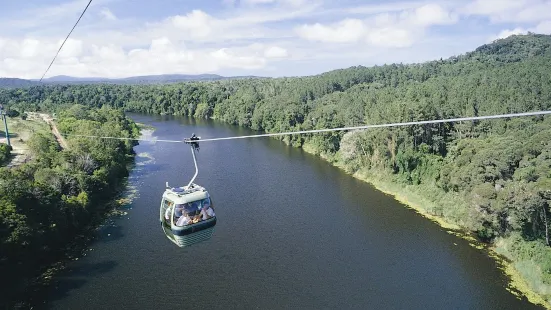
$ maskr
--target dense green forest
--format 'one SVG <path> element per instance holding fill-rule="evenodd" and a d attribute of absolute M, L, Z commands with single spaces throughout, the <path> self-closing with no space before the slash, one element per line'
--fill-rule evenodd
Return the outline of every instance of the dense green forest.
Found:
<path fill-rule="evenodd" d="M 91 107 L 109 106 L 135 112 L 182 115 L 200 118 L 212 118 L 266 132 L 317 129 L 359 125 L 522 112 L 551 109 L 551 36 L 530 34 L 495 41 L 464 55 L 418 64 L 394 64 L 367 68 L 359 66 L 309 77 L 266 79 L 250 79 L 159 85 L 100 85 L 44 86 L 22 89 L 0 90 L 0 101 L 20 111 L 55 109 L 67 104 L 79 104 Z M 551 121 L 549 117 L 526 118 L 415 126 L 344 133 L 340 132 L 284 137 L 284 141 L 315 153 L 353 173 L 376 177 L 414 190 L 435 205 L 428 212 L 461 226 L 489 242 L 504 238 L 516 241 L 504 254 L 515 261 L 531 261 L 537 276 L 527 280 L 534 290 L 549 298 L 551 290 L 551 252 L 549 248 L 549 228 L 551 189 Z M 527 278 L 530 270 L 522 274 Z"/>
<path fill-rule="evenodd" d="M 103 212 L 105 204 L 118 191 L 118 185 L 128 174 L 127 165 L 133 156 L 133 147 L 135 143 L 127 141 L 101 141 L 83 138 L 68 138 L 68 149 L 61 149 L 51 131 L 36 132 L 27 142 L 32 156 L 31 161 L 15 168 L 0 168 L 0 275 L 0 286 L 2 290 L 0 297 L 0 304 L 4 305 L 18 298 L 17 294 L 23 292 L 29 280 L 38 275 L 42 269 L 61 257 L 67 244 L 74 240 L 75 236 L 82 233 L 92 220 Z M 130 120 L 126 118 L 121 110 L 106 106 L 99 109 L 75 105 L 58 112 L 58 128 L 65 133 L 136 137 L 139 133 L 137 126 Z"/>

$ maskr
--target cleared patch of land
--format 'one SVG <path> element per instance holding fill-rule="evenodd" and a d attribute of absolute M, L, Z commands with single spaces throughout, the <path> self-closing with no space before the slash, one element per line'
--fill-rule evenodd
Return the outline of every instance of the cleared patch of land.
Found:
<path fill-rule="evenodd" d="M 30 113 L 25 121 L 19 117 L 11 118 L 7 118 L 8 127 L 10 136 L 10 141 L 12 148 L 12 158 L 6 167 L 14 167 L 22 164 L 31 159 L 27 142 L 35 132 L 44 131 L 52 131 L 61 147 L 66 148 L 67 144 L 56 128 L 52 118 L 48 114 Z M 0 127 L 0 143 L 7 143 L 7 140 L 5 136 L 4 125 L 3 122 Z"/>

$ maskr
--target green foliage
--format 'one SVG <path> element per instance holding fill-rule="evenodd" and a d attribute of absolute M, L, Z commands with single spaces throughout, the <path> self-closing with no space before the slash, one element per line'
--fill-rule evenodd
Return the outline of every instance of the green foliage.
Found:
<path fill-rule="evenodd" d="M 101 206 L 112 197 L 121 181 L 128 173 L 126 166 L 133 152 L 133 143 L 126 141 L 103 141 L 80 138 L 68 138 L 69 149 L 61 150 L 51 132 L 37 132 L 27 141 L 33 160 L 16 168 L 8 169 L 0 169 L 0 272 L 2 276 L 0 282 L 3 287 L 36 274 L 44 264 L 51 262 L 62 253 L 64 246 L 86 227 L 94 217 L 102 212 Z M 125 117 L 122 111 L 106 106 L 98 109 L 82 105 L 74 105 L 59 113 L 58 119 L 60 131 L 70 134 L 119 136 L 124 137 L 136 137 L 138 133 L 137 125 Z M 7 290 L 2 293 L 7 299 L 17 291 Z M 0 149 L 4 149 L 5 145 L 0 145 Z"/>
<path fill-rule="evenodd" d="M 2 165 L 8 161 L 9 160 L 12 148 L 6 144 L 2 143 L 0 143 L 0 165 Z"/>

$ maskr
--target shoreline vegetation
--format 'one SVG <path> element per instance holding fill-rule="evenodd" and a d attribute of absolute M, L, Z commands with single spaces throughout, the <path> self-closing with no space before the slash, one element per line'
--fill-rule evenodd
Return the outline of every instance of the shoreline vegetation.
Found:
<path fill-rule="evenodd" d="M 98 228 L 110 217 L 125 212 L 118 209 L 127 202 L 121 195 L 126 183 L 135 154 L 132 147 L 137 144 L 132 141 L 100 141 L 78 137 L 59 138 L 53 131 L 58 128 L 60 132 L 78 135 L 107 135 L 129 137 L 138 137 L 139 128 L 123 114 L 122 110 L 109 107 L 91 108 L 80 105 L 67 104 L 55 110 L 59 115 L 57 124 L 52 124 L 52 130 L 47 126 L 36 130 L 26 139 L 30 160 L 15 167 L 0 167 L 0 268 L 2 293 L 0 299 L 1 307 L 19 309 L 39 306 L 53 275 L 63 270 L 67 261 L 86 254 L 85 250 Z"/>
<path fill-rule="evenodd" d="M 128 178 L 124 178 L 117 186 L 116 193 L 112 199 L 101 203 L 99 210 L 92 218 L 85 228 L 78 234 L 61 250 L 61 254 L 51 263 L 44 265 L 38 275 L 29 278 L 27 283 L 21 293 L 24 293 L 24 297 L 17 298 L 9 301 L 15 309 L 32 309 L 38 306 L 46 299 L 53 284 L 54 277 L 64 271 L 70 261 L 75 261 L 87 255 L 86 252 L 95 250 L 89 246 L 98 236 L 98 232 L 105 227 L 113 224 L 114 218 L 121 217 L 127 215 L 125 208 L 132 202 L 132 191 L 128 186 Z M 129 172 L 134 167 L 133 163 L 128 163 Z"/>
<path fill-rule="evenodd" d="M 109 106 L 131 112 L 192 117 L 198 119 L 211 119 L 268 133 L 358 126 L 365 124 L 377 124 L 551 110 L 551 35 L 532 34 L 514 35 L 482 46 L 467 54 L 416 64 L 394 64 L 370 67 L 358 66 L 305 77 L 230 80 L 159 85 L 44 85 L 18 89 L 0 89 L 0 101 L 19 111 L 35 111 L 54 110 L 69 103 L 77 103 L 93 108 Z M 551 306 L 551 134 L 551 117 L 533 117 L 419 125 L 348 132 L 333 132 L 297 135 L 275 138 L 319 156 L 350 174 L 361 177 L 410 206 L 416 206 L 421 214 L 465 238 L 478 248 L 489 248 L 491 256 L 504 263 L 504 271 L 514 280 L 512 292 L 522 290 L 533 302 Z M 109 132 L 102 135 L 115 136 L 117 132 Z"/>

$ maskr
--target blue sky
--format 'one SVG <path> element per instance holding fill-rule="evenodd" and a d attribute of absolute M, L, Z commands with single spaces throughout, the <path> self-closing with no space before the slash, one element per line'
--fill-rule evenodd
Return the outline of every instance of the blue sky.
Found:
<path fill-rule="evenodd" d="M 509 35 L 530 31 L 551 34 L 551 0 L 403 0 L 399 1 L 367 0 L 159 0 L 152 1 L 132 0 L 94 0 L 47 75 L 122 77 L 138 75 L 179 73 L 186 74 L 214 73 L 228 76 L 235 75 L 291 76 L 316 74 L 335 69 L 359 65 L 369 66 L 387 63 L 409 63 L 449 57 L 470 51 L 481 45 Z M 0 43 L 0 77 L 39 78 L 44 71 L 70 29 L 89 0 L 2 0 Z"/>

